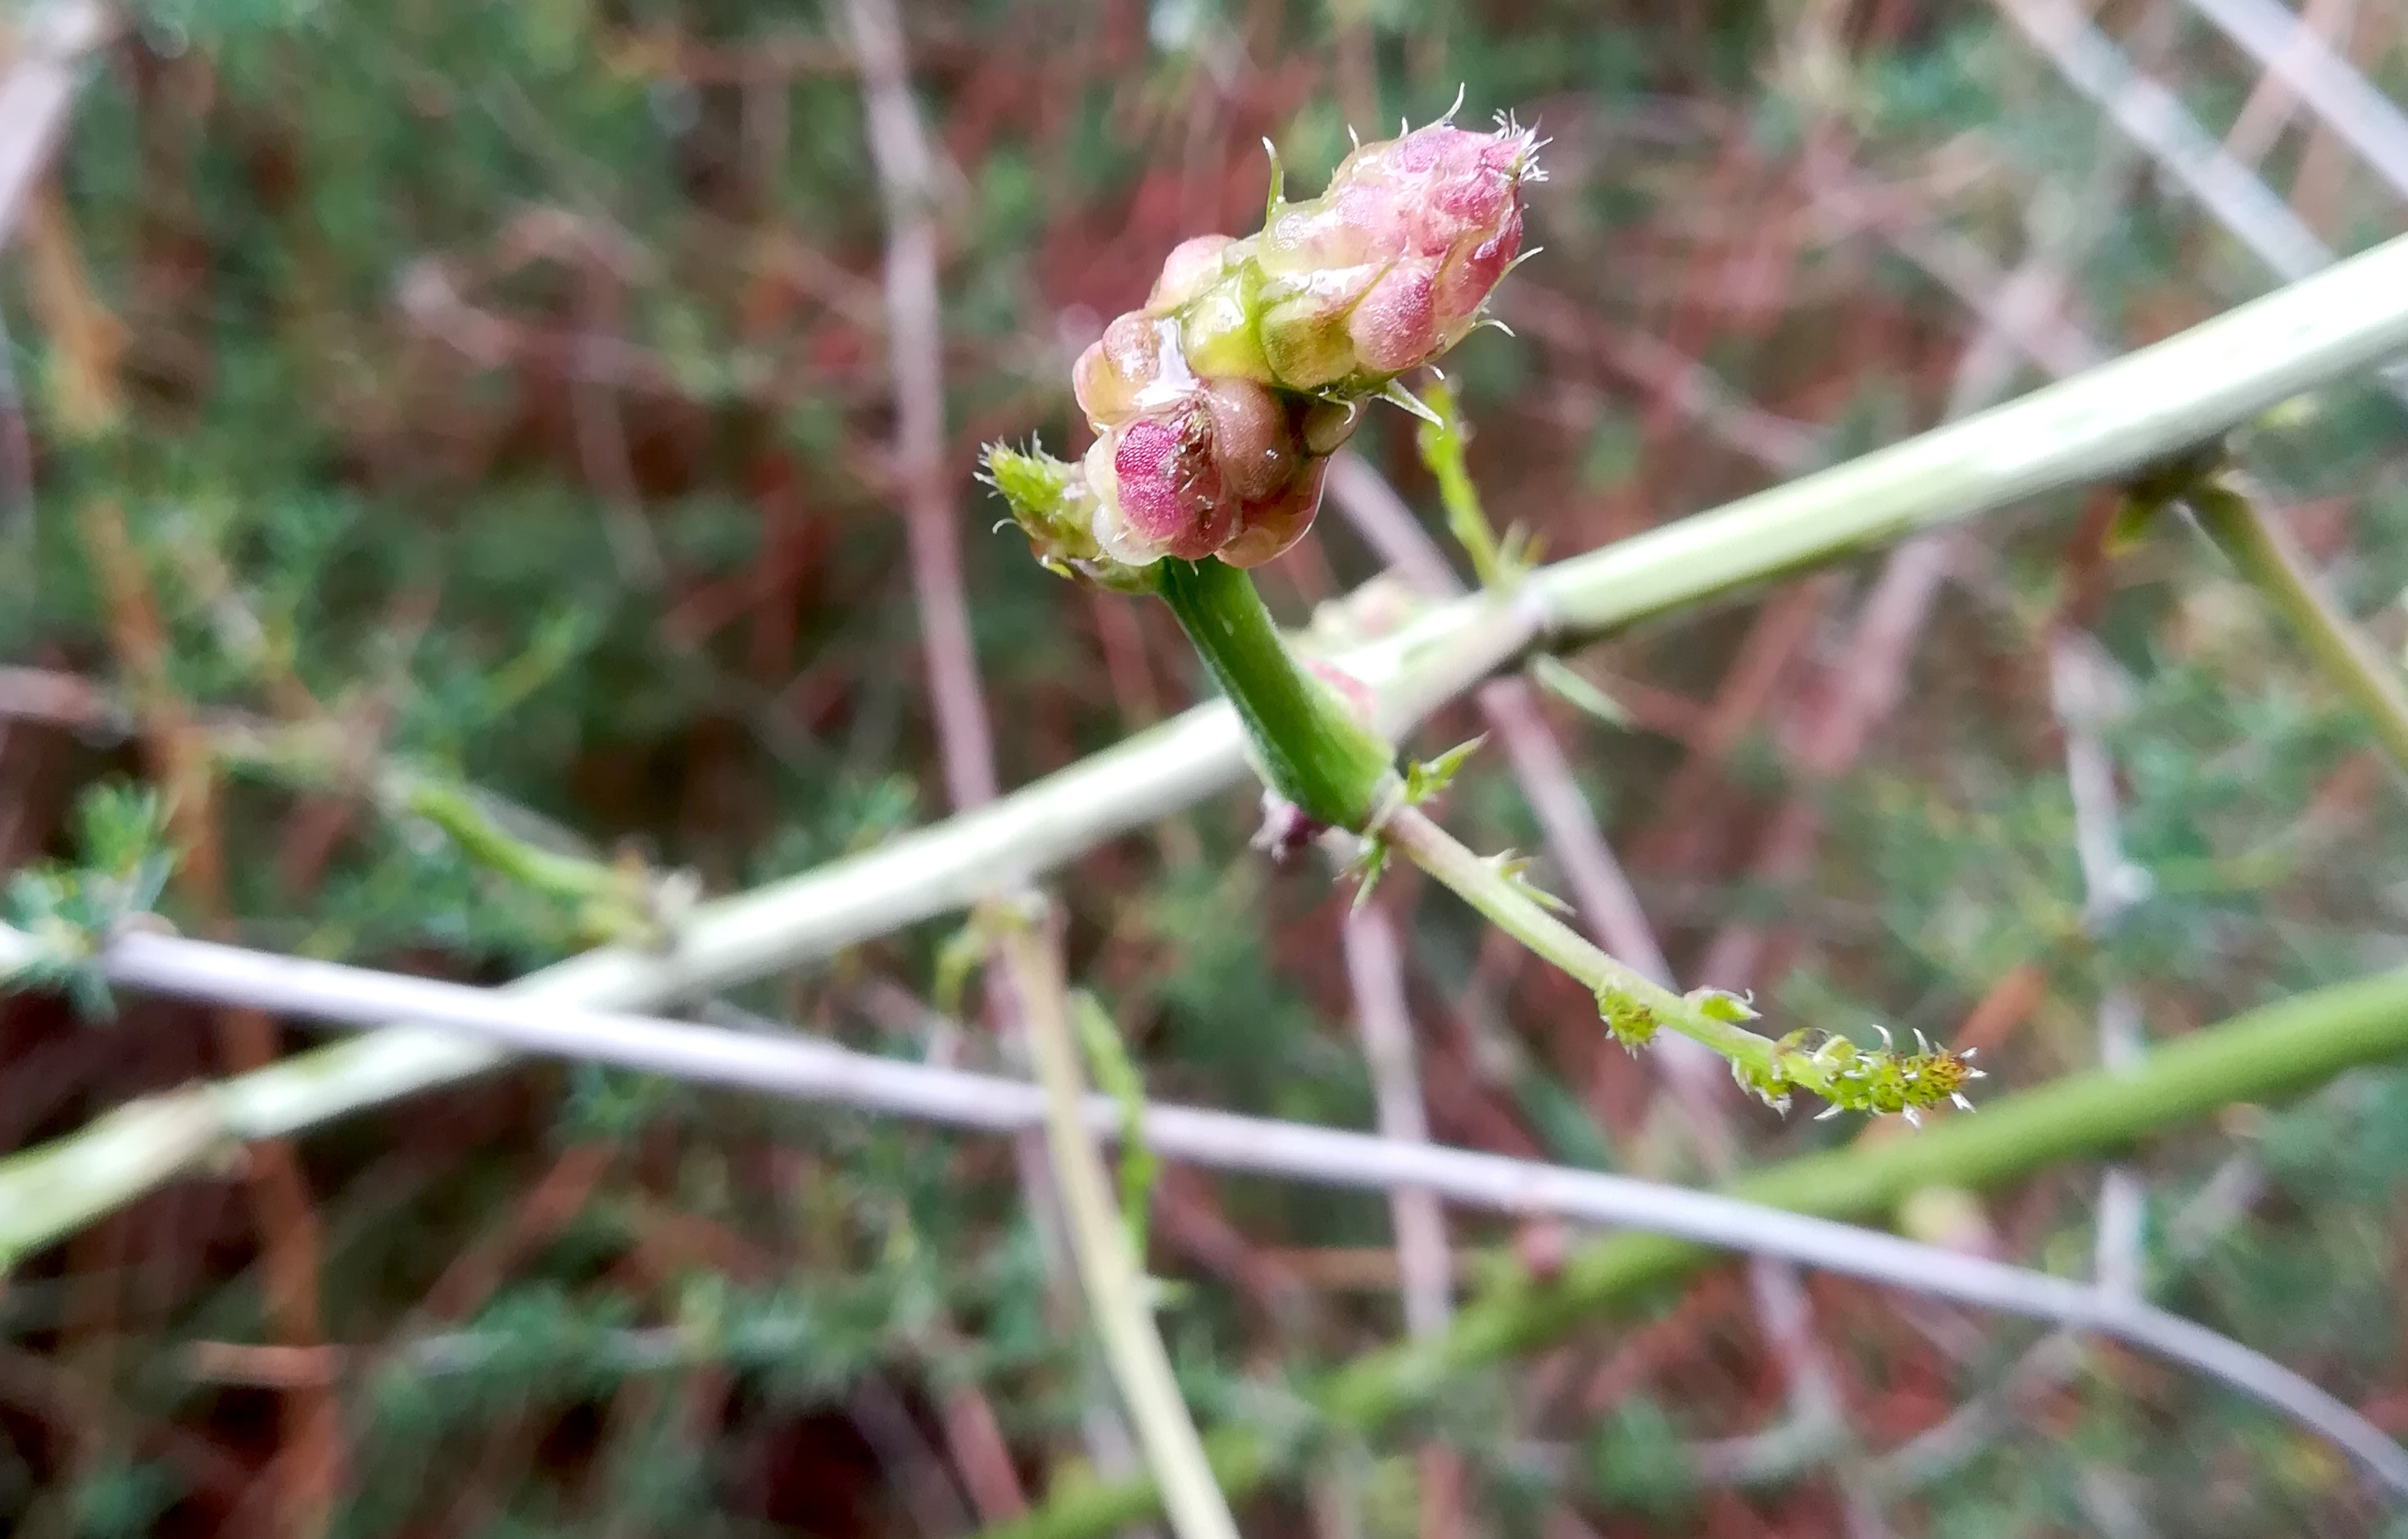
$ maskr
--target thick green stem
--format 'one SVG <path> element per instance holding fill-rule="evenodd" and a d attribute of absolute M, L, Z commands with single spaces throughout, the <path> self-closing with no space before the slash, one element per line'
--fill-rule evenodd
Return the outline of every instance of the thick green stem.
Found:
<path fill-rule="evenodd" d="M 1053 951 L 1030 925 L 1014 917 L 1004 922 L 1002 946 L 1024 1011 L 1027 1046 L 1045 1097 L 1047 1143 L 1092 1320 L 1179 1539 L 1238 1539 L 1238 1532 L 1178 1387 L 1146 1296 L 1147 1285 L 1113 1200 L 1103 1158 L 1082 1113 L 1084 1096 L 1068 997 Z"/>
<path fill-rule="evenodd" d="M 1735 1195 L 1794 1211 L 1839 1219 L 1879 1220 L 1919 1188 L 1993 1187 L 2071 1159 L 2114 1155 L 2139 1140 L 2236 1102 L 2263 1100 L 2304 1090 L 2347 1069 L 2408 1053 L 2408 969 L 2329 987 L 2252 1012 L 2154 1050 L 2138 1067 L 2074 1075 L 1993 1103 L 1978 1116 L 1953 1118 L 1911 1139 L 1862 1143 L 1771 1167 L 1733 1186 Z M 1473 1302 L 1442 1337 L 1400 1345 L 1355 1361 L 1325 1381 L 1312 1400 L 1333 1427 L 1354 1433 L 1371 1433 L 1471 1372 L 1559 1337 L 1607 1308 L 1623 1304 L 1710 1261 L 1715 1253 L 1688 1242 L 1648 1235 L 1620 1235 L 1585 1246 L 1547 1282 L 1519 1279 Z M 1150 1486 L 1131 1483 L 1077 1489 L 1019 1521 L 988 1531 L 983 1539 L 1097 1539 L 1154 1511 L 1157 1499 Z M 1224 1489 L 1236 1495 L 1270 1477 L 1285 1463 L 1282 1448 L 1251 1428 L 1226 1427 L 1207 1439 Z"/>
<path fill-rule="evenodd" d="M 1168 558 L 1160 564 L 1160 591 L 1238 712 L 1271 788 L 1318 822 L 1359 831 L 1368 826 L 1376 812 L 1393 763 L 1393 749 L 1354 717 L 1328 686 L 1303 669 L 1290 654 L 1248 573 L 1213 558 L 1196 564 Z"/>
<path fill-rule="evenodd" d="M 2228 430 L 2321 379 L 2376 364 L 2408 350 L 2408 237 L 2402 237 L 2161 342 L 2049 387 L 1847 462 L 1726 505 L 1708 517 L 1685 519 L 1541 569 L 1529 580 L 1565 634 L 1596 635 L 1856 551 L 1868 551 L 2052 489 L 2118 478 Z"/>
<path fill-rule="evenodd" d="M 2396 767 L 2408 773 L 2408 694 L 2393 663 L 2382 655 L 2331 598 L 2286 528 L 2229 472 L 2201 481 L 2182 492 L 2182 498 L 2237 567 L 2289 621 L 2327 675 L 2361 710 Z"/>

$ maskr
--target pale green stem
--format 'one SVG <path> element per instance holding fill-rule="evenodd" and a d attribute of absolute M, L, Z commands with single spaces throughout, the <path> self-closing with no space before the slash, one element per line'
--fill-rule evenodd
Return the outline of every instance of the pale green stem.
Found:
<path fill-rule="evenodd" d="M 1466 465 L 1464 427 L 1452 390 L 1442 380 L 1424 387 L 1423 400 L 1440 420 L 1436 424 L 1422 422 L 1416 427 L 1416 442 L 1420 456 L 1436 480 L 1450 530 L 1471 562 L 1478 583 L 1484 589 L 1498 586 L 1509 576 L 1505 555 Z"/>
<path fill-rule="evenodd" d="M 640 870 L 550 851 L 516 837 L 494 820 L 472 789 L 461 784 L 399 770 L 389 777 L 390 792 L 400 810 L 442 828 L 469 858 L 525 888 L 577 904 L 581 921 L 593 930 L 638 942 L 660 940 L 663 927 L 647 913 L 646 882 Z"/>
<path fill-rule="evenodd" d="M 574 907 L 588 933 L 638 944 L 656 944 L 662 938 L 647 875 L 639 870 L 546 849 L 515 834 L 496 816 L 488 795 L 460 781 L 399 759 L 387 759 L 366 770 L 376 798 L 388 813 L 422 819 L 446 834 L 468 858 L 520 886 Z M 291 788 L 356 790 L 363 775 L 348 763 L 340 728 L 327 723 L 293 726 L 223 725 L 210 728 L 205 738 L 211 755 L 230 770 L 253 774 Z"/>
<path fill-rule="evenodd" d="M 2286 529 L 2232 473 L 2225 473 L 2186 488 L 2181 496 L 2208 533 L 2272 605 L 2288 620 L 2326 674 L 2361 711 L 2397 769 L 2408 774 L 2408 696 L 2394 664 L 2381 654 L 2334 601 Z"/>
<path fill-rule="evenodd" d="M 1531 579 L 1566 636 L 1593 636 L 1856 551 L 1884 547 L 1914 534 L 2056 489 L 2116 479 L 2218 435 L 2294 396 L 2408 352 L 2408 237 L 2402 237 L 2163 341 L 2016 399 L 1839 466 L 1535 572 Z"/>
<path fill-rule="evenodd" d="M 1121 1117 L 1118 1138 L 1120 1148 L 1119 1200 L 1129 1249 L 1141 1266 L 1149 1251 L 1150 1206 L 1160 1166 L 1147 1140 L 1144 1123 L 1145 1100 L 1143 1082 L 1111 1014 L 1097 999 L 1082 991 L 1071 995 L 1070 1011 L 1086 1060 L 1100 1090 L 1119 1106 Z"/>
<path fill-rule="evenodd" d="M 1836 1065 L 1801 1051 L 1786 1050 L 1763 1036 L 1708 1013 L 1698 1002 L 1669 988 L 1594 945 L 1533 898 L 1493 861 L 1475 854 L 1415 807 L 1398 807 L 1380 825 L 1380 836 L 1536 955 L 1579 981 L 1599 999 L 1644 1011 L 1645 1031 L 1660 1026 L 1698 1043 L 1732 1063 L 1742 1083 L 1781 1090 L 1792 1086 L 1828 1098 L 1840 1091 L 1833 1073 Z M 1609 1019 L 1619 1013 L 1609 1005 Z"/>
<path fill-rule="evenodd" d="M 1332 690 L 1299 665 L 1277 633 L 1248 572 L 1211 559 L 1200 564 L 1165 561 L 1160 589 L 1240 713 L 1268 784 L 1321 822 L 1368 835 L 1406 855 L 1515 939 L 1587 986 L 1621 1039 L 1635 1048 L 1667 1027 L 1729 1059 L 1740 1081 L 1783 1106 L 1793 1086 L 1838 1100 L 1844 1089 L 1840 1071 L 1856 1063 L 1853 1052 L 1823 1057 L 1783 1046 L 1736 1025 L 1726 995 L 1721 1016 L 1606 954 L 1541 906 L 1497 863 L 1478 856 L 1404 799 L 1405 786 L 1389 768 L 1390 749 L 1349 714 Z"/>
<path fill-rule="evenodd" d="M 1025 918 L 1015 915 L 999 921 L 1000 945 L 1023 1009 L 1027 1046 L 1044 1096 L 1047 1143 L 1090 1314 L 1167 1512 L 1180 1539 L 1237 1539 L 1238 1531 L 1181 1394 L 1147 1295 L 1148 1286 L 1116 1207 L 1103 1157 L 1083 1115 L 1084 1095 L 1068 996 L 1052 947 Z"/>

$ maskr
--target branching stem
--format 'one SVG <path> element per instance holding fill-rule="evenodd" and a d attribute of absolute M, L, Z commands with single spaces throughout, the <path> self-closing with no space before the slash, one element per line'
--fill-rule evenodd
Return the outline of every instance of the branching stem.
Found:
<path fill-rule="evenodd" d="M 2332 598 L 2288 532 L 2234 471 L 2202 478 L 2181 495 L 2208 534 L 2258 589 L 2289 622 L 2328 677 L 2360 709 L 2396 768 L 2408 774 L 2408 695 L 2396 666 L 2381 654 Z"/>
<path fill-rule="evenodd" d="M 1390 769 L 1392 749 L 1346 710 L 1334 689 L 1307 671 L 1289 652 L 1247 572 L 1211 558 L 1198 564 L 1165 560 L 1159 588 L 1237 710 L 1267 784 L 1317 821 L 1363 835 L 1408 856 L 1537 955 L 1584 984 L 1619 1039 L 1635 1050 L 1664 1028 L 1700 1043 L 1730 1062 L 1736 1078 L 1770 1102 L 1785 1108 L 1791 1091 L 1799 1088 L 1855 1110 L 1910 1112 L 1948 1097 L 1966 1072 L 1953 1061 L 1936 1068 L 1952 1078 L 1915 1085 L 1924 1068 L 1835 1041 L 1813 1052 L 1792 1041 L 1774 1042 L 1737 1024 L 1755 1014 L 1743 1001 L 1710 991 L 1684 997 L 1601 950 L 1546 910 L 1504 863 L 1473 854 L 1409 801 L 1413 775 L 1401 779 Z"/>

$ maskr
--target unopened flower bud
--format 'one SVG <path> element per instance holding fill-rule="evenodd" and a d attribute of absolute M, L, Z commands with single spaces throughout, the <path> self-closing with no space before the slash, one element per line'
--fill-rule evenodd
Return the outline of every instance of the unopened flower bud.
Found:
<path fill-rule="evenodd" d="M 1237 242 L 1226 235 L 1210 235 L 1189 238 L 1173 249 L 1166 260 L 1146 305 L 1150 311 L 1166 311 L 1186 303 L 1212 282 L 1222 272 L 1225 252 Z"/>
<path fill-rule="evenodd" d="M 1322 467 L 1304 454 L 1302 427 L 1311 405 L 1242 379 L 1203 382 L 1103 432 L 1086 458 L 1086 477 L 1098 492 L 1093 531 L 1100 548 L 1119 561 L 1140 565 L 1166 554 L 1192 561 L 1216 554 L 1238 565 L 1252 565 L 1280 553 L 1308 527 L 1318 502 Z"/>
<path fill-rule="evenodd" d="M 1440 344 L 1432 275 L 1421 266 L 1398 265 L 1372 285 L 1349 316 L 1347 332 L 1362 368 L 1371 373 L 1395 374 L 1412 368 L 1434 354 Z"/>
<path fill-rule="evenodd" d="M 1221 559 L 1233 567 L 1249 568 L 1261 565 L 1284 553 L 1309 531 L 1318 509 L 1328 462 L 1326 457 L 1305 461 L 1297 473 L 1273 496 L 1242 508 L 1240 530 L 1218 553 Z"/>
<path fill-rule="evenodd" d="M 1195 237 L 1168 253 L 1144 309 L 1118 317 L 1074 365 L 1073 392 L 1098 436 L 1077 473 L 1090 516 L 1087 554 L 1056 529 L 1060 516 L 1015 514 L 1055 565 L 1096 561 L 1138 568 L 1165 556 L 1253 566 L 1283 552 L 1311 526 L 1328 458 L 1354 430 L 1365 400 L 1449 349 L 1476 324 L 1490 292 L 1521 249 L 1520 185 L 1536 178 L 1534 138 L 1508 122 L 1485 135 L 1440 123 L 1351 153 L 1318 199 L 1273 203 L 1264 229 L 1253 237 Z"/>
<path fill-rule="evenodd" d="M 1209 382 L 1199 391 L 1213 424 L 1214 447 L 1226 492 L 1240 503 L 1263 502 L 1276 496 L 1292 482 L 1299 467 L 1299 440 L 1295 417 L 1301 415 L 1292 403 L 1252 381 L 1229 380 Z"/>
<path fill-rule="evenodd" d="M 1430 362 L 1462 338 L 1478 321 L 1489 295 L 1522 249 L 1521 185 L 1536 177 L 1533 137 L 1508 124 L 1492 134 L 1472 133 L 1441 122 L 1394 140 L 1360 147 L 1340 165 L 1321 199 L 1280 210 L 1253 244 L 1266 302 L 1258 342 L 1274 381 L 1290 388 L 1374 390 L 1386 380 Z"/>
<path fill-rule="evenodd" d="M 1215 553 L 1236 528 L 1236 503 L 1224 496 L 1217 464 L 1211 453 L 1210 418 L 1197 404 L 1188 401 L 1168 411 L 1142 416 L 1107 431 L 1092 446 L 1083 464 L 1097 496 L 1093 532 L 1100 547 L 1115 559 L 1136 566 L 1167 556 L 1197 561 Z"/>
<path fill-rule="evenodd" d="M 1178 354 L 1176 324 L 1140 310 L 1120 315 L 1106 329 L 1104 335 L 1083 352 L 1072 368 L 1073 393 L 1082 411 L 1097 425 L 1109 425 L 1126 421 L 1138 411 L 1143 395 L 1157 384 L 1167 361 L 1183 376 L 1185 369 Z"/>

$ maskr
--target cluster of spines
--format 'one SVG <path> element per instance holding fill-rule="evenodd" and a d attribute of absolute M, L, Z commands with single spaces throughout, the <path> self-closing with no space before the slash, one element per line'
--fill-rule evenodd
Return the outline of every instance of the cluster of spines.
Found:
<path fill-rule="evenodd" d="M 1786 1112 L 1793 1089 L 1806 1089 L 1828 1102 L 1817 1121 L 1847 1112 L 1901 1115 L 1910 1125 L 1920 1126 L 1922 1113 L 1946 1102 L 1969 1113 L 1974 1109 L 1962 1087 L 1986 1075 L 1973 1063 L 1978 1048 L 1958 1052 L 1932 1044 L 1920 1029 L 1915 1032 L 1916 1052 L 1899 1052 L 1888 1028 L 1875 1025 L 1884 1044 L 1877 1050 L 1865 1050 L 1845 1038 L 1808 1028 L 1789 1034 L 1775 1044 L 1770 1066 L 1762 1069 L 1734 1062 L 1733 1076 L 1773 1108 Z"/>
<path fill-rule="evenodd" d="M 1657 1032 L 1659 1025 L 1654 1010 L 1623 990 L 1605 988 L 1598 991 L 1598 1000 L 1601 1017 L 1617 1042 L 1633 1056 L 1651 1043 Z"/>

